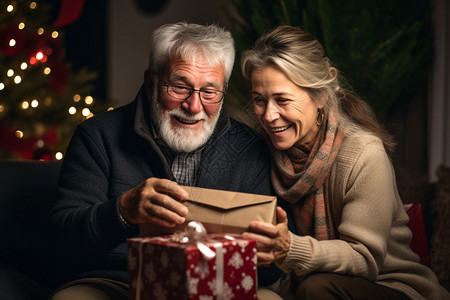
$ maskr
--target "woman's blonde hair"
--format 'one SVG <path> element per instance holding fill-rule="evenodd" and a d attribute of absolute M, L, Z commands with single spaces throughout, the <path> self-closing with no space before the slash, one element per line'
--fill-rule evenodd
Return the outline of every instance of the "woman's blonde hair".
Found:
<path fill-rule="evenodd" d="M 377 120 L 370 106 L 353 93 L 348 90 L 341 85 L 342 78 L 336 68 L 332 66 L 330 60 L 326 57 L 323 47 L 315 37 L 297 27 L 284 25 L 278 27 L 259 38 L 251 49 L 243 53 L 241 61 L 241 66 L 244 77 L 250 80 L 253 70 L 269 66 L 273 66 L 285 74 L 295 84 L 307 90 L 312 100 L 324 105 L 324 112 L 336 111 L 338 115 L 339 125 L 347 136 L 361 130 L 362 128 L 372 133 L 381 139 L 388 154 L 392 155 L 395 150 L 395 143 L 392 137 Z"/>

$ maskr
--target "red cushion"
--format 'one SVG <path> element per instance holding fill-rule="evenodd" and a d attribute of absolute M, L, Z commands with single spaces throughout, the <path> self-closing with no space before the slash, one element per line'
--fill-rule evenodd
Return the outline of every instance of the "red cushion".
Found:
<path fill-rule="evenodd" d="M 404 205 L 405 209 L 410 219 L 408 225 L 413 234 L 410 244 L 411 249 L 417 254 L 419 255 L 421 263 L 428 266 L 430 265 L 430 257 L 427 238 L 424 224 L 421 206 L 419 203 L 409 203 Z"/>

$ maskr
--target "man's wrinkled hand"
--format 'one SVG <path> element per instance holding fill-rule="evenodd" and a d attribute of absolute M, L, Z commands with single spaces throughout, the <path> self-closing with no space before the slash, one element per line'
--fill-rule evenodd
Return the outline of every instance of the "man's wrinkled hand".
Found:
<path fill-rule="evenodd" d="M 147 179 L 137 186 L 126 192 L 120 199 L 120 212 L 125 220 L 132 224 L 151 223 L 168 227 L 173 227 L 178 224 L 182 224 L 185 220 L 188 210 L 188 208 L 180 202 L 188 199 L 189 194 L 175 182 L 165 179 L 161 179 L 152 177 Z"/>

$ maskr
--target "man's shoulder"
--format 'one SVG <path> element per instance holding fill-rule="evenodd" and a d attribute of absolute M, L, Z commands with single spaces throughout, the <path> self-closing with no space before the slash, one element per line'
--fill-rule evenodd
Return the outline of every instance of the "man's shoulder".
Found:
<path fill-rule="evenodd" d="M 243 136 L 260 140 L 262 140 L 262 138 L 256 131 L 256 130 L 247 124 L 243 122 L 233 118 L 230 118 L 230 126 L 229 130 L 230 134 L 235 135 Z"/>
<path fill-rule="evenodd" d="M 253 128 L 246 124 L 240 121 L 230 117 L 230 125 L 228 129 L 225 133 L 221 135 L 220 139 L 225 139 L 228 144 L 238 145 L 241 148 L 245 146 L 250 147 L 250 146 L 255 147 L 262 148 L 260 147 L 266 148 L 266 143 L 262 138 Z"/>
<path fill-rule="evenodd" d="M 129 118 L 133 118 L 134 106 L 133 102 L 122 106 L 106 111 L 99 113 L 92 117 L 86 120 L 80 124 L 81 127 L 90 128 L 97 128 L 99 129 L 103 127 L 120 126 L 124 122 L 130 122 Z"/>

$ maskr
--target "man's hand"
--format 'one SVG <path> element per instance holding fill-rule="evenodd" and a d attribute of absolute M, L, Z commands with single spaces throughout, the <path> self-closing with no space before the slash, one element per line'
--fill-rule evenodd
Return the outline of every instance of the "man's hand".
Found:
<path fill-rule="evenodd" d="M 132 224 L 151 223 L 168 227 L 173 227 L 178 224 L 182 224 L 185 220 L 188 210 L 188 208 L 180 202 L 188 199 L 189 194 L 175 182 L 165 179 L 160 179 L 152 177 L 147 179 L 143 182 L 125 193 L 120 200 L 120 212 L 125 220 Z"/>
<path fill-rule="evenodd" d="M 280 207 L 277 207 L 277 225 L 272 225 L 274 224 L 258 221 L 251 221 L 249 228 L 251 232 L 244 232 L 242 237 L 256 240 L 258 253 L 257 252 L 258 266 L 267 266 L 274 262 L 282 262 L 287 255 L 290 248 L 290 235 L 288 229 L 287 213 Z"/>

